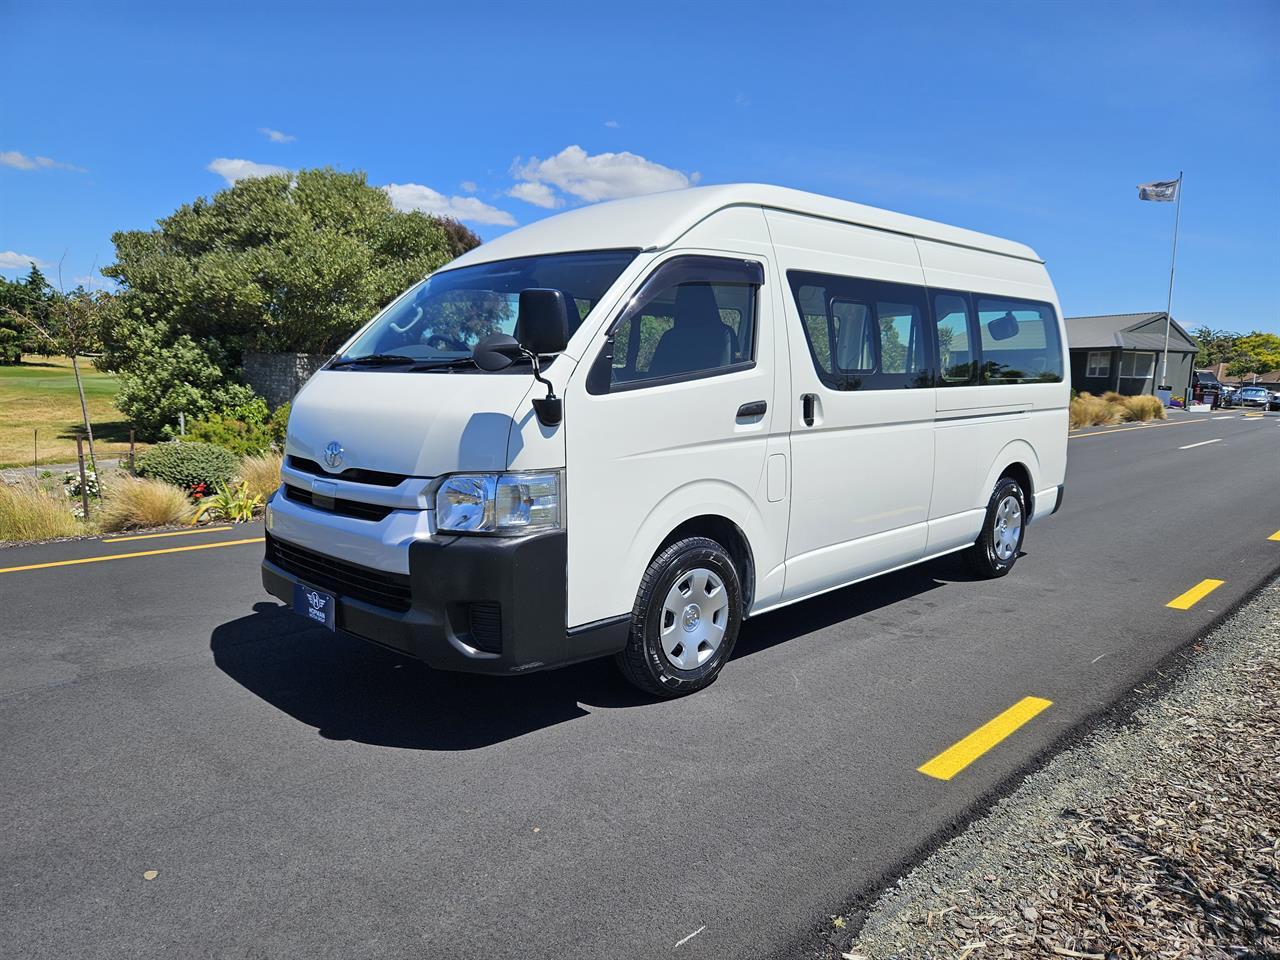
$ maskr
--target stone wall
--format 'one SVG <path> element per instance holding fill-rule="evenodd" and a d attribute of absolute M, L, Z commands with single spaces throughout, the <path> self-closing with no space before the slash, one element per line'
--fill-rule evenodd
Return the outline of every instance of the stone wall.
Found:
<path fill-rule="evenodd" d="M 246 352 L 243 357 L 243 368 L 245 380 L 251 388 L 265 399 L 272 410 L 290 401 L 310 376 L 329 359 L 328 355 L 293 353 L 270 353 Z"/>

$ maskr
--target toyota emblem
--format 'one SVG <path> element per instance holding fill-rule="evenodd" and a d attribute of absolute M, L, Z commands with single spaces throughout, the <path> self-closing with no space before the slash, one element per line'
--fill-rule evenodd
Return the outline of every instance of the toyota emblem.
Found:
<path fill-rule="evenodd" d="M 342 465 L 344 449 L 338 442 L 332 441 L 326 447 L 324 453 L 324 458 L 327 465 L 331 468 L 336 469 Z"/>

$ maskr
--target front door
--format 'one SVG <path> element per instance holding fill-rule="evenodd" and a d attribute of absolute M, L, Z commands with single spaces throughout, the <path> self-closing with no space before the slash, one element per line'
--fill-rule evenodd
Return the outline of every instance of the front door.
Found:
<path fill-rule="evenodd" d="M 569 543 L 569 625 L 578 626 L 630 612 L 644 571 L 661 540 L 688 519 L 708 515 L 726 518 L 744 531 L 764 575 L 772 553 L 780 585 L 786 520 L 785 463 L 771 500 L 767 462 L 775 413 L 775 348 L 767 257 L 757 253 L 734 255 L 719 251 L 681 251 L 656 263 L 595 341 L 583 363 L 589 367 L 586 376 L 576 375 L 566 402 L 566 491 Z"/>

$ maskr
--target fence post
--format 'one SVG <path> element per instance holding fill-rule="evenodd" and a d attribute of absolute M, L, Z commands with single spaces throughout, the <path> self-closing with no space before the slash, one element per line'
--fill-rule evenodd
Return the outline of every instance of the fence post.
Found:
<path fill-rule="evenodd" d="M 180 436 L 185 436 L 185 416 L 183 412 L 179 412 L 179 430 Z"/>
<path fill-rule="evenodd" d="M 33 468 L 38 479 L 39 472 L 38 469 L 38 429 L 33 429 Z"/>
<path fill-rule="evenodd" d="M 89 520 L 89 505 L 83 447 L 83 434 L 77 431 L 76 436 L 77 454 L 82 504 L 85 521 Z"/>
<path fill-rule="evenodd" d="M 135 463 L 135 430 L 131 427 L 129 433 L 129 472 L 132 476 L 136 476 Z"/>

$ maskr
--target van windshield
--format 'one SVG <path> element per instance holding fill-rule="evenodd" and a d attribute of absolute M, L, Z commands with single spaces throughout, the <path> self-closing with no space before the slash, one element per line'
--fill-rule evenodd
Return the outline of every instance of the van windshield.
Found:
<path fill-rule="evenodd" d="M 408 361 L 450 360 L 469 356 L 474 345 L 483 337 L 497 333 L 515 335 L 520 290 L 531 288 L 559 288 L 578 309 L 570 315 L 570 335 L 638 253 L 632 249 L 590 252 L 554 254 L 486 263 L 439 272 L 408 291 L 354 342 L 338 361 L 381 360 L 391 367 L 398 356 Z"/>

